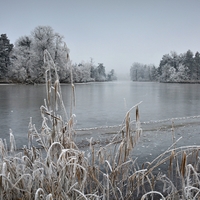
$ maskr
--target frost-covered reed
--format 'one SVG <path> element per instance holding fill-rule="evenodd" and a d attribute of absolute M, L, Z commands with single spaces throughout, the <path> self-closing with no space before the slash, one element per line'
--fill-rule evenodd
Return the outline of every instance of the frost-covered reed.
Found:
<path fill-rule="evenodd" d="M 152 161 L 146 162 L 140 168 L 137 159 L 133 160 L 132 152 L 138 141 L 142 133 L 139 117 L 139 104 L 131 108 L 126 114 L 125 118 L 119 131 L 107 145 L 97 148 L 90 138 L 89 154 L 87 154 L 77 147 L 75 137 L 73 107 L 75 104 L 75 89 L 72 78 L 71 83 L 72 88 L 71 99 L 71 108 L 69 114 L 66 109 L 63 102 L 60 84 L 55 64 L 49 53 L 45 49 L 44 56 L 44 66 L 46 69 L 46 87 L 47 97 L 40 109 L 41 111 L 42 123 L 40 131 L 36 130 L 35 126 L 30 118 L 28 134 L 28 146 L 24 145 L 23 151 L 17 153 L 14 135 L 10 130 L 10 148 L 8 149 L 6 142 L 0 139 L 0 198 L 9 200 L 13 199 L 58 200 L 64 199 L 90 200 L 109 200 L 116 199 L 120 200 L 135 199 L 165 199 L 169 200 L 176 199 L 196 199 L 200 198 L 199 155 L 200 146 L 189 146 L 176 148 L 176 144 L 179 139 L 175 141 L 174 132 L 172 146 Z M 132 127 L 131 112 L 135 109 L 136 116 L 136 127 Z M 43 148 L 37 148 L 34 146 L 35 141 Z M 69 55 L 67 55 L 67 62 L 69 62 Z M 160 168 L 167 171 L 159 171 Z"/>

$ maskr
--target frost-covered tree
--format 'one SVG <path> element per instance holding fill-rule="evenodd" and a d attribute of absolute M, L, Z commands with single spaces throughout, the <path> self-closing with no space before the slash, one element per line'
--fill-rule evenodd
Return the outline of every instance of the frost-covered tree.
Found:
<path fill-rule="evenodd" d="M 177 69 L 176 69 L 173 67 L 167 64 L 166 65 L 162 67 L 162 74 L 160 78 L 160 81 L 167 82 L 180 82 L 185 81 L 189 79 L 188 77 L 188 73 L 189 71 L 187 67 L 181 64 L 180 63 L 178 67 L 177 65 Z"/>
<path fill-rule="evenodd" d="M 190 81 L 198 80 L 198 79 L 200 72 L 200 60 L 198 52 L 195 54 L 195 58 L 192 51 L 188 50 L 187 52 L 179 55 L 175 52 L 171 52 L 171 54 L 166 54 L 163 56 L 158 69 L 159 74 L 161 82 L 162 81 L 174 81 L 172 82 Z M 173 71 L 173 70 L 170 72 L 169 70 L 171 67 L 175 69 L 175 71 Z M 172 71 L 174 72 L 172 73 L 171 73 Z"/>
<path fill-rule="evenodd" d="M 153 64 L 150 70 L 151 72 L 151 81 L 158 81 L 159 79 L 158 70 Z"/>
<path fill-rule="evenodd" d="M 107 80 L 110 81 L 117 80 L 117 77 L 113 68 L 107 75 Z"/>
<path fill-rule="evenodd" d="M 49 26 L 38 26 L 33 30 L 31 34 L 34 39 L 34 47 L 37 52 L 42 54 L 43 55 L 44 50 L 47 49 L 52 55 L 52 51 L 54 51 L 55 43 L 55 39 L 56 41 L 54 30 Z"/>
<path fill-rule="evenodd" d="M 15 43 L 15 48 L 13 49 L 12 56 L 12 64 L 13 66 L 10 72 L 10 77 L 12 77 L 12 80 L 15 80 L 19 82 L 30 82 L 34 81 L 37 77 L 37 62 L 35 62 L 37 59 L 35 53 L 32 48 L 33 42 L 32 38 L 29 36 L 22 36 L 24 37 L 20 37 Z"/>
<path fill-rule="evenodd" d="M 50 53 L 56 65 L 61 82 L 69 82 L 70 70 L 67 62 L 66 61 L 69 50 L 65 44 L 63 40 L 63 36 L 59 34 L 54 32 L 52 28 L 48 26 L 38 26 L 32 31 L 30 36 L 20 37 L 16 42 L 13 52 L 12 56 L 13 60 L 12 65 L 13 67 L 11 75 L 12 75 L 12 79 L 16 80 L 20 82 L 26 82 L 30 83 L 34 82 L 40 82 L 38 83 L 44 82 L 44 74 L 46 69 L 43 62 L 44 50 L 47 49 Z"/>
<path fill-rule="evenodd" d="M 163 66 L 162 66 L 161 70 L 162 69 L 161 73 L 160 80 L 165 82 L 170 80 L 171 74 L 172 76 L 172 72 L 176 71 L 171 69 L 174 67 L 172 67 L 168 64 L 166 64 Z"/>
<path fill-rule="evenodd" d="M 185 53 L 183 53 L 178 55 L 176 52 L 172 51 L 168 54 L 163 55 L 158 68 L 155 68 L 155 66 L 143 65 L 139 63 L 134 63 L 131 67 L 130 72 L 131 80 L 136 81 L 154 80 L 158 80 L 162 82 L 174 82 L 191 81 L 200 80 L 200 53 L 196 51 L 195 57 L 192 51 L 189 50 Z"/>
<path fill-rule="evenodd" d="M 113 68 L 106 76 L 105 69 L 105 68 L 103 64 L 101 63 L 98 64 L 98 66 L 95 66 L 94 63 L 90 62 L 81 62 L 81 63 L 77 65 L 78 64 L 74 64 L 72 65 L 73 73 L 73 78 L 74 82 L 84 82 L 101 81 L 110 81 L 117 80 L 117 77 Z"/>
<path fill-rule="evenodd" d="M 99 63 L 98 65 L 94 70 L 94 75 L 95 81 L 105 81 L 106 79 L 105 66 L 104 67 L 103 63 Z"/>
<path fill-rule="evenodd" d="M 8 76 L 8 72 L 10 64 L 11 64 L 10 59 L 10 54 L 13 48 L 13 44 L 10 44 L 10 40 L 8 38 L 6 34 L 1 34 L 0 39 L 0 78 L 6 78 Z"/>
<path fill-rule="evenodd" d="M 176 70 L 174 67 L 170 67 L 169 70 L 169 78 L 164 81 L 169 82 L 180 82 L 188 80 L 188 70 L 189 72 L 188 68 L 181 64 L 179 66 L 178 65 Z"/>
<path fill-rule="evenodd" d="M 177 77 L 176 72 L 176 68 L 174 67 L 170 67 L 168 64 L 169 67 L 168 76 L 166 80 L 164 81 L 166 81 L 169 82 L 167 81 L 171 82 L 175 82 Z"/>
<path fill-rule="evenodd" d="M 163 69 L 161 69 L 167 65 L 171 66 L 172 67 L 177 71 L 178 69 L 179 63 L 180 65 L 183 61 L 182 57 L 180 56 L 182 55 L 178 55 L 175 51 L 171 51 L 170 54 L 167 54 L 163 55 L 162 59 L 161 60 L 158 68 L 158 72 L 161 77 Z"/>
<path fill-rule="evenodd" d="M 66 62 L 67 57 L 69 54 L 69 50 L 66 45 L 63 41 L 63 37 L 60 37 L 57 33 L 56 35 L 57 39 L 56 40 L 55 53 L 53 54 L 54 56 L 54 61 L 56 65 L 60 79 L 61 82 L 70 82 L 70 70 L 71 60 L 70 62 Z"/>
<path fill-rule="evenodd" d="M 90 76 L 93 81 L 95 81 L 95 70 L 96 66 L 94 64 L 93 58 L 91 58 L 90 63 L 91 68 L 90 69 Z"/>
<path fill-rule="evenodd" d="M 156 81 L 157 79 L 157 70 L 154 65 L 144 65 L 140 63 L 133 63 L 130 69 L 130 77 L 132 81 Z"/>
<path fill-rule="evenodd" d="M 56 33 L 54 31 L 50 26 L 38 26 L 33 30 L 31 34 L 33 38 L 33 49 L 36 55 L 37 60 L 36 60 L 38 68 L 38 76 L 39 82 L 43 82 L 44 80 L 44 74 L 45 70 L 43 64 L 43 60 L 44 50 L 47 49 L 50 53 L 56 64 L 57 65 L 61 67 L 64 62 L 64 61 L 61 60 L 65 59 L 66 61 L 66 56 L 68 51 L 67 47 L 65 50 L 64 46 L 63 37 Z M 63 53 L 65 53 L 64 57 L 63 58 Z"/>
<path fill-rule="evenodd" d="M 170 55 L 171 53 L 171 57 L 169 65 L 170 64 L 177 72 L 180 62 L 181 64 L 181 61 L 180 57 L 175 51 L 171 51 Z"/>
<path fill-rule="evenodd" d="M 185 65 L 180 64 L 178 68 L 178 70 L 176 74 L 178 74 L 175 76 L 177 76 L 176 80 L 178 81 L 176 82 L 185 81 L 189 79 L 188 75 L 189 71 L 188 67 L 184 66 Z"/>
<path fill-rule="evenodd" d="M 84 82 L 91 81 L 92 81 L 91 74 L 91 66 L 92 68 L 91 63 L 86 62 L 84 65 L 83 74 L 84 74 L 83 79 Z"/>
<path fill-rule="evenodd" d="M 92 79 L 90 75 L 91 75 L 91 67 L 90 63 L 86 63 L 82 62 L 83 63 L 73 65 L 73 80 L 74 82 L 78 82 L 79 83 L 92 81 Z"/>
<path fill-rule="evenodd" d="M 142 69 L 142 65 L 139 63 L 135 63 L 137 62 L 133 63 L 130 69 L 130 77 L 132 81 L 138 81 L 139 77 L 139 72 L 141 67 Z"/>

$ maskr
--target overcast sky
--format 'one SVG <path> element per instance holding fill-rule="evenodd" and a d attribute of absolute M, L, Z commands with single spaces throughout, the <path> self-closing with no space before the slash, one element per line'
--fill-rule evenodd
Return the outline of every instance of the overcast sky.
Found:
<path fill-rule="evenodd" d="M 30 34 L 33 29 L 39 25 L 46 26 L 51 26 L 55 31 L 64 36 L 66 43 L 70 50 L 70 56 L 73 62 L 89 61 L 92 57 L 95 64 L 104 63 L 107 71 L 113 69 L 119 74 L 124 73 L 129 73 L 130 67 L 132 63 L 137 62 L 145 64 L 155 64 L 157 67 L 163 55 L 175 50 L 178 54 L 186 52 L 189 48 L 194 53 L 200 50 L 200 0 L 0 0 L 0 34 L 6 33 L 13 45 L 19 37 Z"/>

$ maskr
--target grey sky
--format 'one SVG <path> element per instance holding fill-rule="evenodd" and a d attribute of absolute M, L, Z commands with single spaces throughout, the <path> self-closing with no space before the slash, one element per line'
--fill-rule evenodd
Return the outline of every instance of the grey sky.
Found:
<path fill-rule="evenodd" d="M 92 57 L 96 65 L 103 62 L 107 70 L 114 69 L 118 74 L 125 73 L 129 73 L 129 69 L 133 62 L 139 62 L 145 64 L 155 64 L 157 67 L 163 55 L 175 50 L 178 54 L 186 52 L 189 48 L 194 53 L 200 50 L 200 0 L 0 0 L 0 34 L 6 33 L 12 44 L 21 36 L 28 35 L 38 25 L 50 26 L 57 32 L 65 37 L 65 41 L 70 50 L 70 56 L 73 62 L 89 61 Z"/>

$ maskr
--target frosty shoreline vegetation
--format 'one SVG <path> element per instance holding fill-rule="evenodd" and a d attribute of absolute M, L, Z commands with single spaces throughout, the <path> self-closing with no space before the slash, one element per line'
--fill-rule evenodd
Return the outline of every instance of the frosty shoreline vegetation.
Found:
<path fill-rule="evenodd" d="M 168 149 L 153 160 L 143 164 L 141 169 L 137 164 L 137 160 L 132 160 L 131 153 L 135 147 L 142 133 L 140 125 L 138 104 L 134 106 L 127 112 L 121 127 L 108 144 L 97 149 L 96 150 L 91 137 L 90 142 L 89 153 L 85 153 L 78 148 L 74 139 L 76 134 L 74 127 L 73 109 L 75 105 L 75 88 L 73 82 L 73 74 L 71 69 L 71 106 L 69 111 L 64 107 L 60 85 L 59 78 L 55 64 L 48 51 L 44 50 L 44 63 L 46 82 L 46 88 L 47 96 L 43 106 L 40 108 L 43 121 L 40 132 L 37 131 L 34 124 L 30 121 L 28 135 L 29 143 L 24 147 L 22 152 L 17 152 L 14 136 L 10 131 L 10 148 L 8 149 L 6 142 L 0 139 L 0 198 L 9 200 L 14 199 L 33 199 L 38 200 L 44 199 L 48 200 L 75 199 L 83 200 L 96 199 L 117 199 L 121 200 L 134 199 L 182 199 L 197 199 L 200 195 L 199 182 L 199 152 L 200 146 L 194 146 L 176 147 L 177 140 L 173 137 L 174 141 Z M 135 129 L 132 128 L 131 113 L 135 109 Z M 33 146 L 35 140 L 43 149 L 45 153 Z M 158 172 L 158 168 L 162 167 L 163 163 L 168 169 L 168 171 Z M 69 62 L 69 55 L 66 60 Z"/>

